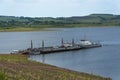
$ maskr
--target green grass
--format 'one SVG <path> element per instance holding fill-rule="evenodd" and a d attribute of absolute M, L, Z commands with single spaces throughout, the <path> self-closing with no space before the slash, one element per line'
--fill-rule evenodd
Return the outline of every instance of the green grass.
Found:
<path fill-rule="evenodd" d="M 0 80 L 112 80 L 109 78 L 105 78 L 100 76 L 96 76 L 94 75 L 81 72 L 78 72 L 65 69 L 56 67 L 57 66 L 53 66 L 37 62 L 28 60 L 28 56 L 20 55 L 6 55 L 2 54 L 4 55 L 0 55 Z"/>
<path fill-rule="evenodd" d="M 0 80 L 8 80 L 6 74 L 5 76 L 5 72 L 3 71 L 1 71 L 0 74 Z"/>
<path fill-rule="evenodd" d="M 97 23 L 92 24 L 94 23 L 83 23 L 79 24 L 81 23 L 71 24 L 66 24 L 58 25 L 60 24 L 52 25 L 47 24 L 49 25 L 37 25 L 25 26 L 19 27 L 21 26 L 16 27 L 18 26 L 4 27 L 0 27 L 0 32 L 18 32 L 31 31 L 46 31 L 50 30 L 45 28 L 74 28 L 79 27 L 77 28 L 84 27 L 95 27 L 99 26 L 102 27 L 106 26 L 107 27 L 116 25 L 116 26 L 120 23 L 113 24 L 115 23 L 109 22 L 107 22 L 103 24 Z"/>
<path fill-rule="evenodd" d="M 28 31 L 39 31 L 44 29 L 38 28 L 27 28 L 23 27 L 19 27 L 17 28 L 12 28 L 0 29 L 0 32 L 15 32 Z"/>

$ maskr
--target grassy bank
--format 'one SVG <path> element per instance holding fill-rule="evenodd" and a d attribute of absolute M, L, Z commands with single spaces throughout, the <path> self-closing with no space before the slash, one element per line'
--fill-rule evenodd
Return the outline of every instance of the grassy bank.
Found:
<path fill-rule="evenodd" d="M 27 59 L 29 57 L 22 55 L 8 55 L 10 54 L 6 55 L 2 54 L 0 56 L 0 80 L 112 80 L 109 78 L 105 78 L 98 76 L 87 74 L 85 73 L 81 73 L 65 69 L 60 68 L 53 66 L 45 64 L 40 63 L 33 61 L 31 61 Z"/>
<path fill-rule="evenodd" d="M 22 27 L 17 27 L 19 28 L 16 27 L 14 28 L 2 28 L 1 27 L 0 32 L 18 32 L 31 31 L 44 31 L 44 29 L 42 28 L 34 28 Z"/>
<path fill-rule="evenodd" d="M 103 26 L 98 25 L 100 26 L 96 25 L 90 25 L 82 26 L 78 24 L 73 25 L 69 24 L 67 25 L 61 26 L 53 25 L 55 26 L 49 25 L 44 25 L 43 27 L 43 25 L 39 27 L 34 26 L 32 27 L 13 27 L 9 28 L 9 27 L 4 28 L 0 28 L 0 32 L 23 32 L 36 31 L 54 31 L 50 28 L 83 28 L 84 27 L 85 28 L 90 27 L 94 28 L 92 27 L 108 27 L 108 28 L 112 26 L 107 26 L 101 25 Z M 117 27 L 119 26 L 115 26 L 113 27 Z"/>

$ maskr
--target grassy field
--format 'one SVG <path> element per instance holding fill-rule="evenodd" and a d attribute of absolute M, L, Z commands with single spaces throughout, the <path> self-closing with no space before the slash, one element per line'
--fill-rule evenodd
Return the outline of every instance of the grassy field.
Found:
<path fill-rule="evenodd" d="M 97 76 L 90 74 L 77 72 L 61 68 L 59 68 L 55 66 L 48 65 L 46 64 L 40 63 L 33 61 L 28 60 L 28 56 L 22 55 L 15 55 L 5 54 L 1 54 L 0 57 L 0 80 L 111 80 L 110 78 L 106 78 L 98 76 Z"/>

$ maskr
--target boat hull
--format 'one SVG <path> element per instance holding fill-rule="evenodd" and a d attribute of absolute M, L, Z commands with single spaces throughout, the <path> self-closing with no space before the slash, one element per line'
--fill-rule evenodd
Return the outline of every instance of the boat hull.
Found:
<path fill-rule="evenodd" d="M 102 47 L 102 45 L 98 44 L 94 44 L 96 45 L 81 45 L 82 49 L 84 49 L 93 48 Z"/>

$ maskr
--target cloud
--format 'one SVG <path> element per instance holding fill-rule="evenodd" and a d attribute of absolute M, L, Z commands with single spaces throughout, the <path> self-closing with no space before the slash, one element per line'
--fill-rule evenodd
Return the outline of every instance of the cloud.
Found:
<path fill-rule="evenodd" d="M 113 0 L 115 1 L 111 0 L 0 0 L 0 14 L 6 15 L 10 15 L 27 16 L 75 16 L 86 15 L 94 13 L 103 13 L 120 14 L 120 7 L 119 3 L 120 1 L 118 0 Z"/>
<path fill-rule="evenodd" d="M 81 2 L 83 3 L 80 3 L 81 0 L 79 0 L 79 8 L 81 11 L 80 13 L 82 14 L 86 14 L 97 13 L 109 13 L 114 14 L 115 13 L 116 15 L 116 11 L 118 13 L 120 9 L 120 7 L 117 6 L 120 4 L 118 4 L 120 1 L 118 0 L 113 0 L 115 1 L 111 0 L 85 0 Z"/>
<path fill-rule="evenodd" d="M 19 3 L 36 3 L 40 1 L 38 0 L 13 0 L 14 2 Z"/>
<path fill-rule="evenodd" d="M 3 0 L 0 0 L 1 3 Z"/>

